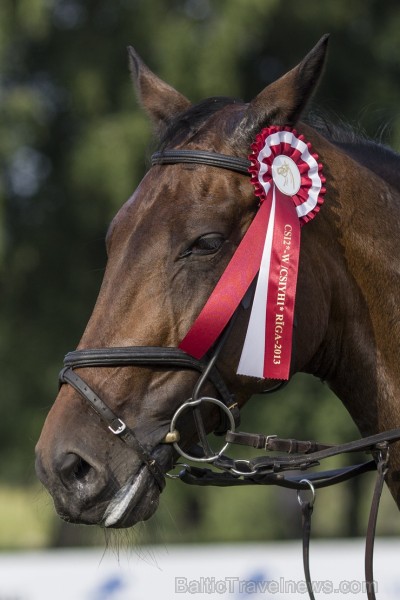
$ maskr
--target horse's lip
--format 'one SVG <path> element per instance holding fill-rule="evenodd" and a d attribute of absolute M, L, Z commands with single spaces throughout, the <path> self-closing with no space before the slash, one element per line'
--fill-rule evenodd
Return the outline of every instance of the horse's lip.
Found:
<path fill-rule="evenodd" d="M 153 476 L 148 469 L 146 465 L 142 465 L 134 474 L 129 476 L 127 480 L 109 502 L 101 520 L 102 525 L 108 528 L 130 527 L 139 521 L 148 519 L 155 511 L 158 505 L 158 500 L 160 493 Z M 157 460 L 160 468 L 165 472 L 169 470 L 172 466 L 172 456 L 171 447 L 164 445 L 159 445 L 151 452 L 151 456 Z"/>
<path fill-rule="evenodd" d="M 131 510 L 131 506 L 133 499 L 136 505 L 139 503 L 146 490 L 146 486 L 143 485 L 147 477 L 147 470 L 145 466 L 142 466 L 136 474 L 130 476 L 127 481 L 114 496 L 108 505 L 102 520 L 105 527 L 111 527 L 115 526 L 122 521 L 127 512 Z"/>

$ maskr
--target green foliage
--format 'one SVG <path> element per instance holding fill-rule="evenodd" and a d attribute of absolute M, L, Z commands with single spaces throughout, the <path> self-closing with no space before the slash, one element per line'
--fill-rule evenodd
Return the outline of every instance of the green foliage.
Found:
<path fill-rule="evenodd" d="M 134 98 L 129 79 L 125 46 L 132 42 L 152 69 L 195 101 L 207 95 L 229 94 L 251 99 L 262 87 L 296 63 L 326 30 L 332 33 L 330 58 L 317 100 L 322 106 L 353 122 L 359 121 L 372 136 L 387 124 L 387 140 L 400 145 L 398 110 L 400 90 L 398 39 L 400 7 L 394 0 L 338 0 L 334 2 L 259 0 L 116 0 L 6 0 L 0 3 L 0 291 L 2 306 L 0 321 L 1 400 L 0 443 L 0 480 L 22 482 L 33 478 L 33 447 L 56 390 L 57 373 L 65 352 L 76 346 L 95 300 L 105 262 L 103 240 L 111 217 L 133 191 L 145 170 L 150 128 Z M 249 427 L 278 433 L 337 441 L 355 435 L 348 415 L 322 388 L 309 387 L 308 378 L 277 397 L 256 399 L 248 409 Z M 192 490 L 175 492 L 184 512 L 196 514 L 203 539 L 210 539 L 218 529 L 215 515 L 232 505 L 226 493 L 202 492 L 202 508 L 195 507 Z M 259 528 L 260 537 L 289 534 L 277 521 Z M 254 528 L 258 526 L 262 502 L 250 510 Z M 250 505 L 238 490 L 233 511 L 243 503 Z M 246 528 L 237 526 L 234 539 L 246 536 Z M 265 506 L 265 514 L 276 500 Z"/>

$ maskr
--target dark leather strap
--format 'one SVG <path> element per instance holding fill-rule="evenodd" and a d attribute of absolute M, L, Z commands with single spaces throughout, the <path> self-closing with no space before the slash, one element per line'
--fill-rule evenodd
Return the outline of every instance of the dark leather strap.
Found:
<path fill-rule="evenodd" d="M 210 469 L 192 466 L 186 466 L 178 475 L 179 479 L 190 485 L 227 487 L 232 486 L 255 485 L 277 485 L 277 486 L 296 490 L 309 489 L 309 485 L 302 483 L 304 480 L 304 474 L 300 475 L 286 475 L 282 473 L 276 473 L 272 472 L 245 477 L 222 471 L 218 472 Z M 317 489 L 337 484 L 362 474 L 376 469 L 376 462 L 372 460 L 363 463 L 346 467 L 324 471 L 316 472 L 307 474 L 307 479 L 312 482 L 313 486 Z"/>
<path fill-rule="evenodd" d="M 154 458 L 148 453 L 132 430 L 109 408 L 80 376 L 75 373 L 71 367 L 65 367 L 60 374 L 60 382 L 70 384 L 91 406 L 94 410 L 106 424 L 111 432 L 119 437 L 130 447 L 134 450 L 142 462 L 144 462 L 154 477 L 161 491 L 165 486 L 165 478 L 163 473 Z"/>
<path fill-rule="evenodd" d="M 127 346 L 123 347 L 94 348 L 77 350 L 67 353 L 64 360 L 64 366 L 82 367 L 93 366 L 102 366 L 106 367 L 139 365 L 148 366 L 158 366 L 166 368 L 173 366 L 195 370 L 202 372 L 205 366 L 204 362 L 197 360 L 180 349 L 171 347 L 145 346 Z"/>
<path fill-rule="evenodd" d="M 388 468 L 388 463 L 389 453 L 388 444 L 384 444 L 379 451 L 379 459 L 377 465 L 377 475 L 367 528 L 365 552 L 365 572 L 366 588 L 368 600 L 376 600 L 375 591 L 375 583 L 373 573 L 373 560 L 375 533 L 380 500 L 385 478 Z"/>
<path fill-rule="evenodd" d="M 202 150 L 179 150 L 174 149 L 170 150 L 165 150 L 156 152 L 152 155 L 151 160 L 152 165 L 160 165 L 181 163 L 194 164 L 201 164 L 226 169 L 244 174 L 249 175 L 249 168 L 251 164 L 249 160 L 244 158 L 231 156 Z"/>
<path fill-rule="evenodd" d="M 330 445 L 321 444 L 313 441 L 304 441 L 293 439 L 285 439 L 272 435 L 255 434 L 242 432 L 237 432 L 227 431 L 225 438 L 227 442 L 236 444 L 245 445 L 258 449 L 263 449 L 269 451 L 284 452 L 290 454 L 305 454 L 325 449 L 331 447 Z"/>
<path fill-rule="evenodd" d="M 106 367 L 137 366 L 160 367 L 164 369 L 185 369 L 192 370 L 202 373 L 207 368 L 207 363 L 196 359 L 177 348 L 170 347 L 142 346 L 95 348 L 78 350 L 67 353 L 64 360 L 64 366 L 73 368 L 90 367 Z M 232 403 L 232 397 L 217 368 L 213 367 L 208 376 L 210 380 L 219 393 L 224 403 L 229 407 Z M 238 413 L 235 418 L 240 418 Z"/>
<path fill-rule="evenodd" d="M 301 507 L 302 513 L 302 527 L 303 535 L 302 539 L 303 557 L 303 566 L 306 584 L 310 600 L 315 600 L 311 578 L 310 572 L 309 561 L 309 551 L 311 531 L 311 518 L 313 510 L 313 504 L 310 502 L 304 502 Z"/>
<path fill-rule="evenodd" d="M 305 469 L 317 464 L 326 458 L 342 454 L 362 451 L 367 452 L 375 450 L 379 448 L 380 444 L 391 443 L 400 440 L 400 429 L 394 429 L 342 444 L 324 446 L 317 444 L 323 448 L 313 452 L 275 456 L 263 456 L 257 457 L 249 461 L 249 469 L 272 469 L 276 471 L 282 470 L 299 469 Z M 226 436 L 230 435 L 229 431 Z"/>

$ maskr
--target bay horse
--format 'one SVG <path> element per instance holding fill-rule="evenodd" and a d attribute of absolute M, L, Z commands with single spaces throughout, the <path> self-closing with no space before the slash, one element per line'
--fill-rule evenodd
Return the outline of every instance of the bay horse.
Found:
<path fill-rule="evenodd" d="M 236 99 L 216 97 L 192 105 L 187 98 L 157 77 L 130 48 L 131 71 L 138 98 L 158 131 L 160 147 L 156 158 L 133 195 L 112 220 L 106 239 L 108 262 L 97 302 L 77 350 L 62 373 L 60 391 L 46 419 L 36 450 L 38 476 L 53 497 L 58 514 L 68 521 L 116 528 L 129 527 L 150 517 L 157 509 L 164 473 L 171 469 L 175 461 L 174 446 L 168 443 L 171 419 L 193 393 L 202 365 L 176 349 L 208 299 L 255 216 L 258 204 L 246 174 L 241 166 L 258 131 L 270 125 L 294 127 L 310 141 L 324 167 L 326 190 L 324 205 L 317 217 L 302 230 L 295 314 L 295 332 L 290 373 L 305 372 L 326 381 L 342 401 L 364 437 L 400 426 L 400 371 L 397 364 L 400 342 L 399 306 L 400 156 L 383 146 L 328 126 L 315 126 L 300 120 L 319 82 L 325 61 L 328 39 L 326 35 L 298 65 L 263 90 L 249 104 Z M 206 433 L 219 428 L 221 398 L 235 396 L 228 417 L 254 394 L 275 386 L 277 382 L 235 374 L 249 318 L 249 305 L 242 302 L 229 329 L 229 343 L 220 344 L 213 360 L 220 375 L 202 380 L 202 395 L 218 399 L 201 410 Z M 392 447 L 386 481 L 396 502 L 400 506 L 400 452 L 396 444 Z M 182 411 L 179 446 L 188 449 L 199 435 L 192 419 Z M 198 161 L 163 161 L 159 156 L 190 156 L 225 156 L 225 165 Z"/>

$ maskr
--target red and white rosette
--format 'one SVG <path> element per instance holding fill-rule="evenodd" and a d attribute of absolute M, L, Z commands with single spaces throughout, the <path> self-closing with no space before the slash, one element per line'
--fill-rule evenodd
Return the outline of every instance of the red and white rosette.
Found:
<path fill-rule="evenodd" d="M 180 348 L 200 359 L 218 338 L 258 273 L 257 283 L 247 332 L 238 368 L 238 374 L 284 380 L 289 379 L 292 348 L 293 323 L 300 245 L 300 228 L 317 214 L 323 201 L 325 179 L 318 158 L 302 135 L 287 127 L 272 126 L 263 130 L 252 145 L 250 173 L 256 196 L 260 199 L 260 208 L 213 292 L 190 330 L 180 344 Z"/>
<path fill-rule="evenodd" d="M 271 208 L 254 299 L 246 336 L 238 369 L 241 374 L 285 380 L 289 378 L 295 301 L 300 245 L 300 227 L 316 215 L 323 201 L 325 179 L 322 174 L 322 167 L 316 154 L 312 153 L 311 145 L 305 141 L 304 136 L 289 128 L 272 126 L 262 131 L 252 145 L 250 174 L 256 195 Z"/>

